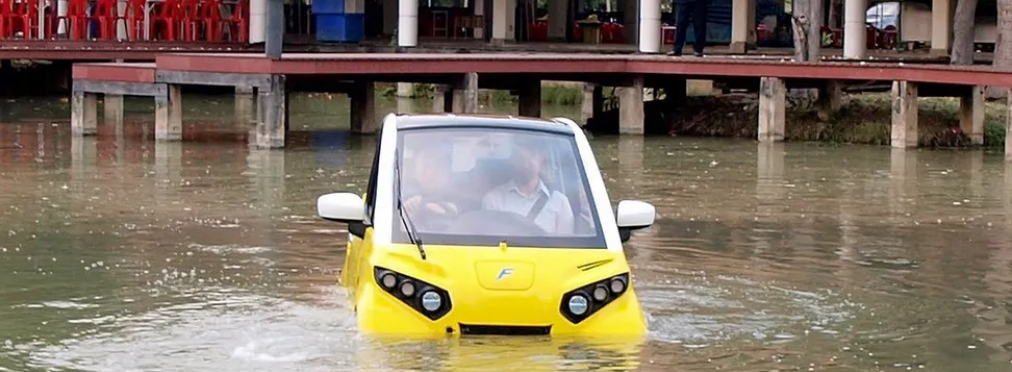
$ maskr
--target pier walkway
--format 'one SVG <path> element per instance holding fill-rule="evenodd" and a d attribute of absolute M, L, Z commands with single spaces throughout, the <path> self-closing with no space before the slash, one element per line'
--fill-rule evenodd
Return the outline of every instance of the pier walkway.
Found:
<path fill-rule="evenodd" d="M 674 58 L 660 55 L 628 54 L 614 55 L 537 53 L 521 54 L 479 53 L 442 54 L 420 53 L 341 53 L 285 54 L 277 61 L 258 54 L 230 53 L 168 53 L 156 55 L 154 63 L 78 63 L 73 66 L 72 125 L 77 136 L 95 133 L 98 95 L 105 95 L 107 115 L 116 115 L 117 104 L 110 104 L 124 95 L 153 96 L 156 101 L 156 140 L 169 141 L 181 139 L 180 85 L 235 86 L 237 94 L 256 95 L 257 141 L 259 147 L 274 148 L 284 147 L 287 122 L 286 96 L 288 92 L 303 91 L 342 93 L 351 96 L 352 131 L 359 133 L 374 133 L 378 126 L 374 103 L 374 82 L 409 82 L 432 83 L 442 87 L 433 111 L 476 113 L 478 88 L 509 90 L 519 97 L 519 115 L 540 116 L 540 84 L 542 80 L 582 81 L 600 86 L 619 87 L 621 134 L 642 134 L 644 130 L 644 88 L 663 89 L 673 111 L 684 96 L 686 78 L 712 80 L 750 88 L 759 94 L 759 141 L 783 141 L 787 90 L 793 88 L 819 88 L 826 111 L 838 108 L 842 87 L 852 83 L 884 82 L 893 84 L 892 147 L 902 148 L 917 147 L 917 97 L 945 96 L 962 98 L 961 127 L 974 143 L 982 143 L 984 86 L 1012 86 L 1012 71 L 985 66 L 957 66 L 895 62 L 841 62 L 795 63 L 783 57 L 690 57 Z M 587 92 L 598 105 L 599 89 Z"/>

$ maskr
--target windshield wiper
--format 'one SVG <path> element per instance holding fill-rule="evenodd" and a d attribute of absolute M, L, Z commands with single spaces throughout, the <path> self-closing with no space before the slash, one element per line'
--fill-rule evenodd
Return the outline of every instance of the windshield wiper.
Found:
<path fill-rule="evenodd" d="M 400 154 L 396 152 L 394 169 L 397 180 L 397 208 L 399 212 L 406 231 L 407 236 L 411 243 L 416 245 L 420 253 L 421 258 L 425 260 L 426 256 L 421 239 L 415 235 L 415 227 L 403 207 L 404 202 L 401 191 L 402 181 L 400 166 Z"/>

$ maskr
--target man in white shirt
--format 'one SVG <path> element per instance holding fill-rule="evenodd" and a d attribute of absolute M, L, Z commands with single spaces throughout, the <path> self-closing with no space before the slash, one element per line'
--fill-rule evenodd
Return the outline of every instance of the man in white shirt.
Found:
<path fill-rule="evenodd" d="M 482 206 L 484 210 L 511 212 L 523 216 L 551 235 L 572 235 L 574 228 L 574 218 L 570 203 L 565 195 L 557 191 L 550 191 L 541 179 L 540 174 L 546 156 L 536 143 L 522 143 L 513 147 L 512 160 L 513 179 L 489 191 L 482 200 Z"/>

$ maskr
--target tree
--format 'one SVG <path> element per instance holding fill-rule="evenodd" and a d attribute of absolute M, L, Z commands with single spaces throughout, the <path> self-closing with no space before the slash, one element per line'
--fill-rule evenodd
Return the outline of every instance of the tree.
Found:
<path fill-rule="evenodd" d="M 974 56 L 974 41 L 975 13 L 977 6 L 978 0 L 959 0 L 956 7 L 953 26 L 954 34 L 952 49 L 950 60 L 950 64 L 967 65 L 973 64 Z M 946 11 L 939 9 L 932 9 L 932 11 Z M 941 49 L 937 45 L 932 48 Z"/>
<path fill-rule="evenodd" d="M 996 67 L 1001 67 L 1005 68 L 1012 67 L 1012 0 L 997 0 L 998 13 L 997 22 L 997 39 L 992 64 Z"/>
<path fill-rule="evenodd" d="M 792 3 L 791 15 L 792 27 L 794 38 L 795 61 L 802 62 L 818 62 L 821 50 L 821 32 L 823 9 L 822 0 L 794 0 Z"/>

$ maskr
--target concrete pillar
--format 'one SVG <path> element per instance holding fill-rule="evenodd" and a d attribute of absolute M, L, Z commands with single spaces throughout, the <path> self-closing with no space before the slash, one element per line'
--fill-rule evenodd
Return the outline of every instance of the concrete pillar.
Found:
<path fill-rule="evenodd" d="M 514 32 L 516 0 L 493 0 L 492 21 L 492 33 L 491 37 L 493 45 L 501 45 L 508 40 L 514 40 Z"/>
<path fill-rule="evenodd" d="M 536 117 L 541 117 L 542 91 L 541 80 L 533 80 L 524 85 L 518 92 L 518 113 L 521 116 Z"/>
<path fill-rule="evenodd" d="M 731 25 L 731 36 L 730 53 L 746 53 L 752 23 L 749 23 L 749 11 L 754 9 L 749 5 L 756 0 L 732 0 Z"/>
<path fill-rule="evenodd" d="M 549 10 L 548 15 L 548 37 L 549 41 L 553 41 L 562 42 L 566 41 L 567 28 L 569 27 L 568 16 L 569 0 L 557 0 L 548 2 L 548 6 Z"/>
<path fill-rule="evenodd" d="M 619 130 L 620 134 L 639 134 L 641 135 L 645 133 L 644 93 L 644 77 L 641 75 L 633 77 L 630 86 L 619 88 L 619 103 L 620 107 L 619 114 Z"/>
<path fill-rule="evenodd" d="M 1006 104 L 1007 104 L 1006 111 L 1007 116 L 1006 125 L 1005 148 L 1005 160 L 1012 162 L 1012 135 L 1008 135 L 1008 133 L 1012 133 L 1012 94 L 1008 94 Z"/>
<path fill-rule="evenodd" d="M 103 98 L 103 109 L 104 113 L 103 118 L 106 124 L 122 125 L 124 116 L 124 97 L 121 95 L 105 94 Z"/>
<path fill-rule="evenodd" d="M 97 95 L 93 93 L 87 93 L 74 90 L 71 105 L 71 120 L 72 134 L 75 136 L 91 136 L 97 134 Z"/>
<path fill-rule="evenodd" d="M 783 79 L 770 77 L 763 77 L 760 82 L 758 124 L 758 140 L 761 142 L 775 142 L 784 140 L 786 113 L 786 86 Z"/>
<path fill-rule="evenodd" d="M 970 138 L 972 145 L 983 145 L 983 137 L 985 114 L 985 105 L 984 98 L 985 86 L 973 86 L 968 88 L 968 92 L 961 97 L 960 106 L 960 130 Z"/>
<path fill-rule="evenodd" d="M 624 14 L 624 22 L 626 41 L 628 43 L 636 45 L 638 44 L 639 26 L 639 17 L 637 16 L 639 13 L 639 0 L 616 0 L 622 2 L 620 7 Z"/>
<path fill-rule="evenodd" d="M 177 85 L 167 84 L 167 90 L 166 95 L 155 97 L 155 135 L 156 141 L 178 141 L 182 139 L 182 109 L 181 86 Z"/>
<path fill-rule="evenodd" d="M 452 86 L 448 85 L 436 85 L 432 105 L 433 103 L 432 111 L 436 113 L 444 113 L 453 112 L 454 95 Z"/>
<path fill-rule="evenodd" d="M 818 115 L 819 119 L 825 121 L 829 119 L 831 115 L 837 112 L 842 105 L 842 82 L 835 80 L 830 80 L 825 82 L 825 84 L 819 91 L 818 102 Z"/>
<path fill-rule="evenodd" d="M 475 16 L 484 16 L 486 13 L 485 8 L 486 4 L 486 0 L 474 0 L 474 7 L 473 11 Z M 483 40 L 485 36 L 485 24 L 478 24 L 473 30 L 473 35 L 474 39 L 479 40 Z"/>
<path fill-rule="evenodd" d="M 866 40 L 866 13 L 868 6 L 868 0 L 845 0 L 844 43 L 844 52 L 843 57 L 846 59 L 861 59 L 865 58 L 867 49 Z"/>
<path fill-rule="evenodd" d="M 398 47 L 413 47 L 417 46 L 418 40 L 418 9 L 419 7 L 418 0 L 399 0 L 397 36 Z"/>
<path fill-rule="evenodd" d="M 267 13 L 267 4 L 269 0 L 250 0 L 249 5 L 249 43 L 260 43 L 266 41 Z"/>
<path fill-rule="evenodd" d="M 57 23 L 57 34 L 60 36 L 64 36 L 68 31 L 67 27 L 69 26 L 68 22 L 65 18 L 68 14 L 69 4 L 69 0 L 58 0 L 57 3 L 56 10 L 58 18 L 62 20 Z"/>
<path fill-rule="evenodd" d="M 917 103 L 918 93 L 916 83 L 905 81 L 894 81 L 892 89 L 892 111 L 891 144 L 893 148 L 914 148 L 918 146 L 918 107 Z"/>
<path fill-rule="evenodd" d="M 395 96 L 401 98 L 411 98 L 413 93 L 414 88 L 414 84 L 412 83 L 398 82 L 396 85 L 396 92 Z"/>
<path fill-rule="evenodd" d="M 932 0 L 931 13 L 932 20 L 931 29 L 931 46 L 930 55 L 935 56 L 948 56 L 951 49 L 953 28 L 953 6 L 955 2 L 951 0 Z"/>
<path fill-rule="evenodd" d="M 255 99 L 256 91 L 254 87 L 247 87 L 240 86 L 235 87 L 234 108 L 234 113 L 237 123 L 241 125 L 246 125 L 254 121 L 255 115 Z"/>
<path fill-rule="evenodd" d="M 581 115 L 582 123 L 586 124 L 590 118 L 594 117 L 594 97 L 595 84 L 591 83 L 583 83 L 583 97 L 581 103 Z"/>
<path fill-rule="evenodd" d="M 639 14 L 638 44 L 640 53 L 659 53 L 661 46 L 661 13 L 660 0 L 638 0 Z M 626 13 L 627 18 L 630 13 Z"/>
<path fill-rule="evenodd" d="M 351 132 L 358 134 L 372 134 L 376 133 L 378 126 L 375 116 L 375 98 L 374 83 L 370 81 L 355 81 L 353 91 L 350 95 L 351 103 L 351 110 L 350 114 L 351 120 Z"/>
<path fill-rule="evenodd" d="M 453 102 L 453 113 L 478 113 L 478 73 L 467 73 L 454 85 Z"/>
<path fill-rule="evenodd" d="M 256 138 L 256 148 L 283 148 L 285 144 L 287 127 L 287 104 L 284 75 L 272 75 L 270 84 L 266 87 L 262 87 L 258 90 Z"/>

